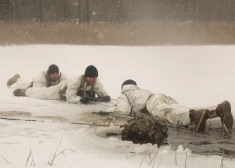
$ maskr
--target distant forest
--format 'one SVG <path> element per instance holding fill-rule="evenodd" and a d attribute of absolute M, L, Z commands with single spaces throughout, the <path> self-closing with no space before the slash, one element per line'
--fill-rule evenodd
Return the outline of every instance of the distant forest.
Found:
<path fill-rule="evenodd" d="M 13 21 L 22 22 L 26 21 L 41 22 L 72 22 L 85 23 L 89 24 L 93 22 L 98 22 L 113 23 L 133 21 L 182 22 L 188 21 L 197 22 L 195 21 L 204 22 L 208 22 L 226 21 L 230 22 L 234 21 L 235 8 L 234 8 L 235 0 L 0 0 L 0 21 Z"/>

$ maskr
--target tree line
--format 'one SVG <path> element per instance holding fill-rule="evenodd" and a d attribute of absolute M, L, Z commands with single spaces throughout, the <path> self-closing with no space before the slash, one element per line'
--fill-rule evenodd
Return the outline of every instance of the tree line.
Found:
<path fill-rule="evenodd" d="M 47 22 L 70 22 L 85 23 L 89 24 L 93 22 L 99 22 L 112 23 L 134 21 L 159 21 L 163 22 L 186 21 L 194 21 L 192 22 L 201 21 L 234 21 L 234 6 L 235 0 L 162 0 L 0 0 L 0 21 L 8 21 L 10 22 L 15 21 L 19 22 L 24 21 Z"/>

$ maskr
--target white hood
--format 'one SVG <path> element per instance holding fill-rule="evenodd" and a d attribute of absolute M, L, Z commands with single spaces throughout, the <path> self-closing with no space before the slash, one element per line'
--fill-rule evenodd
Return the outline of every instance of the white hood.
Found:
<path fill-rule="evenodd" d="M 133 91 L 141 89 L 137 86 L 132 84 L 129 85 L 124 85 L 121 90 L 121 94 L 122 93 L 129 91 Z"/>

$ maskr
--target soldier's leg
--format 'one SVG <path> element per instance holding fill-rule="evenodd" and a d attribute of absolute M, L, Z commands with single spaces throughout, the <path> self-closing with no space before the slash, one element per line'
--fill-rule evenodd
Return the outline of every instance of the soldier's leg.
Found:
<path fill-rule="evenodd" d="M 22 97 L 26 96 L 25 93 L 26 89 L 16 89 L 13 91 L 13 95 L 16 96 Z"/>
<path fill-rule="evenodd" d="M 229 102 L 227 101 L 225 101 L 221 103 L 216 107 L 216 110 L 215 110 L 218 117 L 220 117 L 222 124 L 223 124 L 229 129 L 233 127 L 233 117 L 231 111 L 231 106 Z"/>
<path fill-rule="evenodd" d="M 32 85 L 32 81 L 21 80 L 21 78 L 20 78 L 16 81 L 15 86 L 17 88 L 22 89 L 26 89 Z"/>
<path fill-rule="evenodd" d="M 157 95 L 155 96 L 153 95 L 147 103 L 147 109 L 154 115 L 166 120 L 171 123 L 175 125 L 178 125 L 187 126 L 191 124 L 195 124 L 195 130 L 198 131 L 203 131 L 205 128 L 207 119 L 209 118 L 209 110 L 203 109 L 205 110 L 191 110 L 187 107 L 183 105 L 178 103 L 173 99 L 169 97 L 164 97 L 160 96 L 160 99 Z"/>
<path fill-rule="evenodd" d="M 202 109 L 198 110 L 190 110 L 189 116 L 190 118 L 191 124 L 195 124 L 195 130 L 198 131 L 204 131 L 206 126 L 206 123 L 209 118 L 209 110 L 207 109 Z"/>
<path fill-rule="evenodd" d="M 221 103 L 220 104 L 208 107 L 202 108 L 197 108 L 196 110 L 196 108 L 193 110 L 197 111 L 201 109 L 207 109 L 209 110 L 208 117 L 209 119 L 213 119 L 214 118 L 220 117 L 222 124 L 223 124 L 229 129 L 233 127 L 233 116 L 231 110 L 231 106 L 229 102 L 227 101 L 225 101 Z"/>
<path fill-rule="evenodd" d="M 183 105 L 179 104 L 175 101 L 172 101 L 173 104 L 168 104 L 169 102 L 168 98 L 165 98 L 161 96 L 160 97 L 157 95 L 153 95 L 149 100 L 146 105 L 147 109 L 151 114 L 169 122 L 173 124 L 178 125 L 186 126 L 190 125 L 190 121 L 189 114 L 190 109 L 187 107 Z"/>
<path fill-rule="evenodd" d="M 66 82 L 68 81 L 63 81 L 61 82 L 57 85 L 49 87 L 34 87 L 28 88 L 25 92 L 26 96 L 29 97 L 40 99 L 58 100 L 60 100 L 60 94 L 61 88 L 62 90 L 65 85 L 66 87 Z"/>
<path fill-rule="evenodd" d="M 190 113 L 190 118 L 196 123 L 200 122 L 201 114 L 202 114 L 204 110 L 204 119 L 202 120 L 202 126 L 200 127 L 205 127 L 205 126 L 207 119 L 212 119 L 218 117 L 220 117 L 222 124 L 224 124 L 225 125 L 227 129 L 231 129 L 233 126 L 233 117 L 231 111 L 231 106 L 229 102 L 227 101 L 225 101 L 215 106 L 206 107 L 202 108 L 196 108 L 191 110 Z"/>
<path fill-rule="evenodd" d="M 26 96 L 25 93 L 26 89 L 30 87 L 31 87 L 32 83 L 33 82 L 22 81 L 19 79 L 18 81 L 17 79 L 16 86 L 18 88 L 14 90 L 13 93 L 14 96 Z"/>
<path fill-rule="evenodd" d="M 231 106 L 229 102 L 227 101 L 225 101 L 215 106 L 210 107 L 209 110 L 210 111 L 209 116 L 210 119 L 218 117 L 220 117 L 221 121 L 221 123 L 225 125 L 227 129 L 228 128 L 229 129 L 233 127 L 233 116 L 231 110 Z"/>

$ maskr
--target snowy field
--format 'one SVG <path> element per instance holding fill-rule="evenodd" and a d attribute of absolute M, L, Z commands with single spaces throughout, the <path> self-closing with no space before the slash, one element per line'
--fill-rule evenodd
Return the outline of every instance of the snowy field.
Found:
<path fill-rule="evenodd" d="M 92 117 L 91 115 L 85 116 L 92 111 L 106 110 L 107 106 L 101 105 L 76 105 L 58 101 L 39 100 L 25 97 L 13 97 L 12 92 L 17 86 L 6 87 L 7 80 L 16 73 L 20 74 L 22 80 L 30 81 L 44 70 L 51 64 L 57 64 L 62 72 L 66 73 L 69 78 L 83 74 L 86 67 L 92 64 L 96 66 L 99 72 L 99 77 L 107 91 L 114 100 L 120 93 L 121 84 L 127 79 L 134 79 L 141 88 L 147 89 L 155 93 L 159 92 L 169 95 L 188 107 L 215 105 L 225 100 L 231 101 L 233 115 L 235 112 L 235 94 L 234 90 L 235 82 L 235 46 L 179 47 L 124 47 L 104 46 L 34 45 L 32 46 L 16 46 L 0 47 L 1 58 L 0 65 L 1 72 L 0 93 L 0 112 L 1 116 L 25 119 L 37 119 L 39 122 L 16 120 L 0 120 L 0 168 L 15 168 L 32 167 L 34 162 L 36 167 L 44 168 L 49 167 L 56 149 L 59 154 L 54 160 L 52 167 L 89 167 L 101 168 L 116 167 L 144 167 L 177 168 L 185 167 L 196 168 L 221 167 L 221 156 L 193 154 L 190 150 L 186 150 L 180 145 L 176 151 L 169 146 L 163 146 L 159 149 L 149 144 L 140 145 L 122 141 L 115 137 L 104 137 L 105 133 L 111 131 L 121 131 L 117 126 L 103 127 L 93 127 L 85 125 L 75 125 L 69 123 L 79 121 L 81 117 Z M 230 168 L 234 167 L 235 161 L 233 157 L 226 157 L 223 161 L 223 165 Z M 154 154 L 158 151 L 154 160 Z M 30 151 L 32 155 L 28 158 Z"/>

